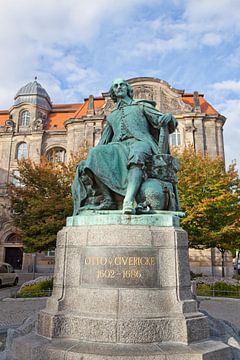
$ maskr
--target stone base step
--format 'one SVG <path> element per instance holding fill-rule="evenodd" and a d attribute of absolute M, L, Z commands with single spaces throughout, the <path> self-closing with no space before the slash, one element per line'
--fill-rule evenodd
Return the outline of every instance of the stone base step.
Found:
<path fill-rule="evenodd" d="M 115 359 L 130 360 L 232 360 L 230 349 L 227 345 L 219 341 L 210 340 L 198 343 L 192 344 L 188 346 L 177 343 L 157 343 L 137 345 L 114 344 L 82 342 L 67 340 L 55 340 L 51 341 L 32 333 L 26 336 L 20 337 L 15 339 L 13 345 L 13 360 L 101 360 L 111 360 Z"/>

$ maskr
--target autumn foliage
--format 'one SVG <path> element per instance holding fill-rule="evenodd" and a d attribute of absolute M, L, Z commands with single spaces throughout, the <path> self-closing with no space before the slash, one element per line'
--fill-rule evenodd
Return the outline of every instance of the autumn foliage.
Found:
<path fill-rule="evenodd" d="M 181 169 L 179 173 L 179 193 L 182 210 L 186 213 L 186 217 L 182 221 L 183 228 L 188 232 L 190 247 L 201 248 L 217 247 L 221 251 L 237 249 L 240 245 L 240 180 L 237 172 L 235 163 L 231 164 L 226 171 L 224 165 L 222 158 L 211 159 L 208 155 L 204 156 L 200 153 L 195 154 L 194 149 L 190 147 L 185 149 L 182 153 L 177 154 L 181 164 Z"/>
<path fill-rule="evenodd" d="M 227 171 L 224 167 L 224 163 L 221 158 L 212 159 L 197 152 L 197 155 L 191 147 L 180 153 L 175 154 L 181 162 L 181 169 L 179 173 L 179 192 L 181 208 L 186 213 L 186 217 L 182 219 L 182 226 L 188 232 L 190 247 L 201 248 L 217 247 L 220 251 L 233 250 L 240 247 L 240 204 L 239 200 L 240 190 L 240 182 L 235 164 L 230 165 Z M 76 162 L 86 157 L 86 150 L 72 158 L 68 164 L 62 163 L 51 163 L 44 156 L 38 164 L 29 159 L 19 161 L 19 180 L 22 186 L 10 186 L 10 196 L 15 224 L 19 229 L 26 251 L 52 250 L 55 246 L 57 232 L 65 225 L 66 217 L 72 214 L 71 184 L 75 171 Z"/>
<path fill-rule="evenodd" d="M 49 250 L 55 248 L 57 232 L 66 224 L 66 217 L 72 215 L 72 208 L 71 185 L 75 171 L 76 163 L 85 156 L 84 152 L 72 158 L 68 164 L 60 162 L 56 163 L 49 162 L 46 157 L 42 157 L 40 163 L 36 163 L 29 159 L 20 161 L 18 165 L 20 175 L 15 179 L 19 182 L 18 186 L 10 186 L 9 191 L 14 222 L 18 229 L 23 240 L 25 251 L 34 252 L 34 251 Z"/>

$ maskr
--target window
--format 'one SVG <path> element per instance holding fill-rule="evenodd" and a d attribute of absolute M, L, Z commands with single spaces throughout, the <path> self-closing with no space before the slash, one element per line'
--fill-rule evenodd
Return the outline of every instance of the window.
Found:
<path fill-rule="evenodd" d="M 65 162 L 66 158 L 66 153 L 65 149 L 64 149 L 60 147 L 56 147 L 51 149 L 47 152 L 47 157 L 49 161 L 54 163 L 59 162 Z"/>
<path fill-rule="evenodd" d="M 174 133 L 170 134 L 169 140 L 170 144 L 170 146 L 180 146 L 181 144 L 181 134 L 179 130 L 180 129 L 176 129 Z"/>
<path fill-rule="evenodd" d="M 46 257 L 54 257 L 55 255 L 55 250 L 48 250 L 50 251 L 46 251 L 45 254 Z"/>
<path fill-rule="evenodd" d="M 17 160 L 26 159 L 28 157 L 28 153 L 27 144 L 24 142 L 17 144 L 16 154 L 16 158 Z"/>
<path fill-rule="evenodd" d="M 8 269 L 7 265 L 3 264 L 1 265 L 0 266 L 0 273 L 8 273 Z"/>
<path fill-rule="evenodd" d="M 22 111 L 20 114 L 20 120 L 19 125 L 23 127 L 28 127 L 30 122 L 30 115 L 29 111 L 25 110 L 26 111 Z"/>
<path fill-rule="evenodd" d="M 22 244 L 22 241 L 20 237 L 16 234 L 11 234 L 5 239 L 5 243 L 20 244 Z"/>
<path fill-rule="evenodd" d="M 10 273 L 14 273 L 14 269 L 11 265 L 7 265 L 8 272 Z"/>

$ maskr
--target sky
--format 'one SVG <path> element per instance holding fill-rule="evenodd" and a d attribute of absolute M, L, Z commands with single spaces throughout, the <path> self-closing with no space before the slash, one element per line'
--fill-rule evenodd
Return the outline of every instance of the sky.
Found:
<path fill-rule="evenodd" d="M 225 152 L 227 165 L 235 159 L 240 169 L 240 36 L 240 0 L 232 0 L 113 0 L 0 0 L 0 109 L 8 109 L 13 103 L 13 98 L 20 87 L 33 80 L 35 76 L 48 93 L 53 103 L 71 103 L 80 102 L 90 94 L 97 96 L 108 90 L 113 79 L 151 76 L 159 78 L 166 81 L 175 88 L 190 92 L 197 91 L 204 94 L 206 100 L 227 118 L 224 128 Z"/>

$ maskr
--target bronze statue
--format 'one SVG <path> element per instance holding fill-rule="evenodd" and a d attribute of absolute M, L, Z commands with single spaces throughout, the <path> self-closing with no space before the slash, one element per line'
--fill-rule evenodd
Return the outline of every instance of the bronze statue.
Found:
<path fill-rule="evenodd" d="M 116 108 L 108 116 L 99 144 L 95 147 L 90 149 L 86 160 L 79 162 L 72 188 L 74 203 L 74 215 L 79 214 L 83 209 L 110 210 L 121 208 L 124 214 L 132 214 L 154 210 L 178 210 L 179 208 L 176 185 L 177 180 L 176 175 L 178 168 L 178 162 L 170 155 L 168 139 L 170 133 L 174 132 L 177 125 L 176 119 L 170 113 L 162 114 L 155 107 L 155 102 L 146 100 L 134 100 L 132 87 L 124 80 L 118 79 L 113 81 L 110 91 L 111 97 L 116 104 Z"/>

